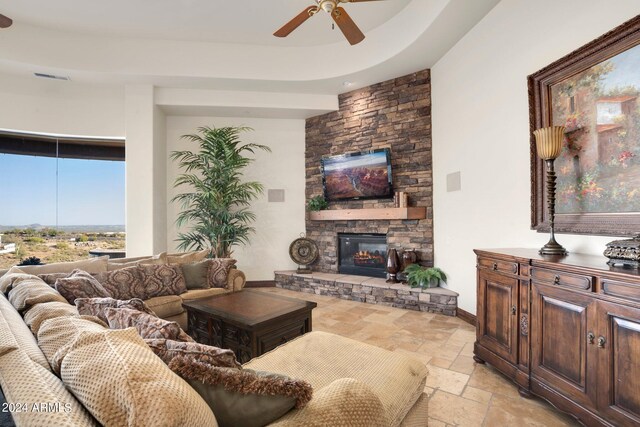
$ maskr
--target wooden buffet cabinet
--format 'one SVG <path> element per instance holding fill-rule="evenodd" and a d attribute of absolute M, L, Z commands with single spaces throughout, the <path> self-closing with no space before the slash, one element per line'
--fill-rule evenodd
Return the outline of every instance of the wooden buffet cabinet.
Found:
<path fill-rule="evenodd" d="M 474 360 L 479 363 L 488 362 L 519 385 L 521 395 L 534 394 L 544 398 L 558 408 L 574 416 L 586 425 L 623 426 L 640 426 L 640 270 L 607 266 L 605 257 L 573 254 L 563 257 L 537 255 L 536 249 L 496 249 L 492 250 L 475 250 L 477 257 L 477 338 L 474 348 Z"/>

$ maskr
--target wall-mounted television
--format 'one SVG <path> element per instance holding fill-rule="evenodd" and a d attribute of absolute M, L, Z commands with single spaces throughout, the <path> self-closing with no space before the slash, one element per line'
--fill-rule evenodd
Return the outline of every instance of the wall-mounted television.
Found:
<path fill-rule="evenodd" d="M 388 148 L 331 156 L 323 156 L 321 160 L 324 192 L 325 199 L 330 201 L 381 198 L 392 198 L 393 194 L 390 152 Z"/>

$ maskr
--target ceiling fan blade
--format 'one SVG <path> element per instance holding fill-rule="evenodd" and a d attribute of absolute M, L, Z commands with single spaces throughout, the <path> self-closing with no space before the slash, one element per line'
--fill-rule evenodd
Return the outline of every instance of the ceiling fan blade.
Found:
<path fill-rule="evenodd" d="M 345 10 L 341 7 L 336 7 L 333 11 L 331 15 L 334 20 L 350 44 L 354 45 L 364 40 L 365 36 L 350 17 Z"/>
<path fill-rule="evenodd" d="M 12 19 L 9 18 L 1 14 L 0 15 L 0 28 L 7 28 L 11 26 L 13 22 Z"/>
<path fill-rule="evenodd" d="M 299 14 L 274 33 L 274 36 L 281 37 L 285 37 L 298 27 L 308 19 L 316 12 L 318 11 L 318 6 L 310 6 L 305 9 Z"/>

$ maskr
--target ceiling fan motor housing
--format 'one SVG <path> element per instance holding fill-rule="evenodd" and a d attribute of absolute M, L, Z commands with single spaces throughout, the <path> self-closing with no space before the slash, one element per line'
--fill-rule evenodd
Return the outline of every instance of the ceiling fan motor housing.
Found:
<path fill-rule="evenodd" d="M 331 14 L 337 5 L 335 0 L 320 0 L 319 3 L 319 7 L 329 14 Z"/>

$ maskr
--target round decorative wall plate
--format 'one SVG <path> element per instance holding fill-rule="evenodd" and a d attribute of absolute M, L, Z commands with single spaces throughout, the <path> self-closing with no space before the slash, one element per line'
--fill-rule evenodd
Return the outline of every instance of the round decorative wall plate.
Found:
<path fill-rule="evenodd" d="M 307 266 L 317 260 L 319 252 L 316 244 L 313 240 L 302 237 L 294 240 L 289 247 L 289 254 L 292 260 L 298 264 L 299 264 L 298 273 L 311 273 L 311 269 Z"/>

